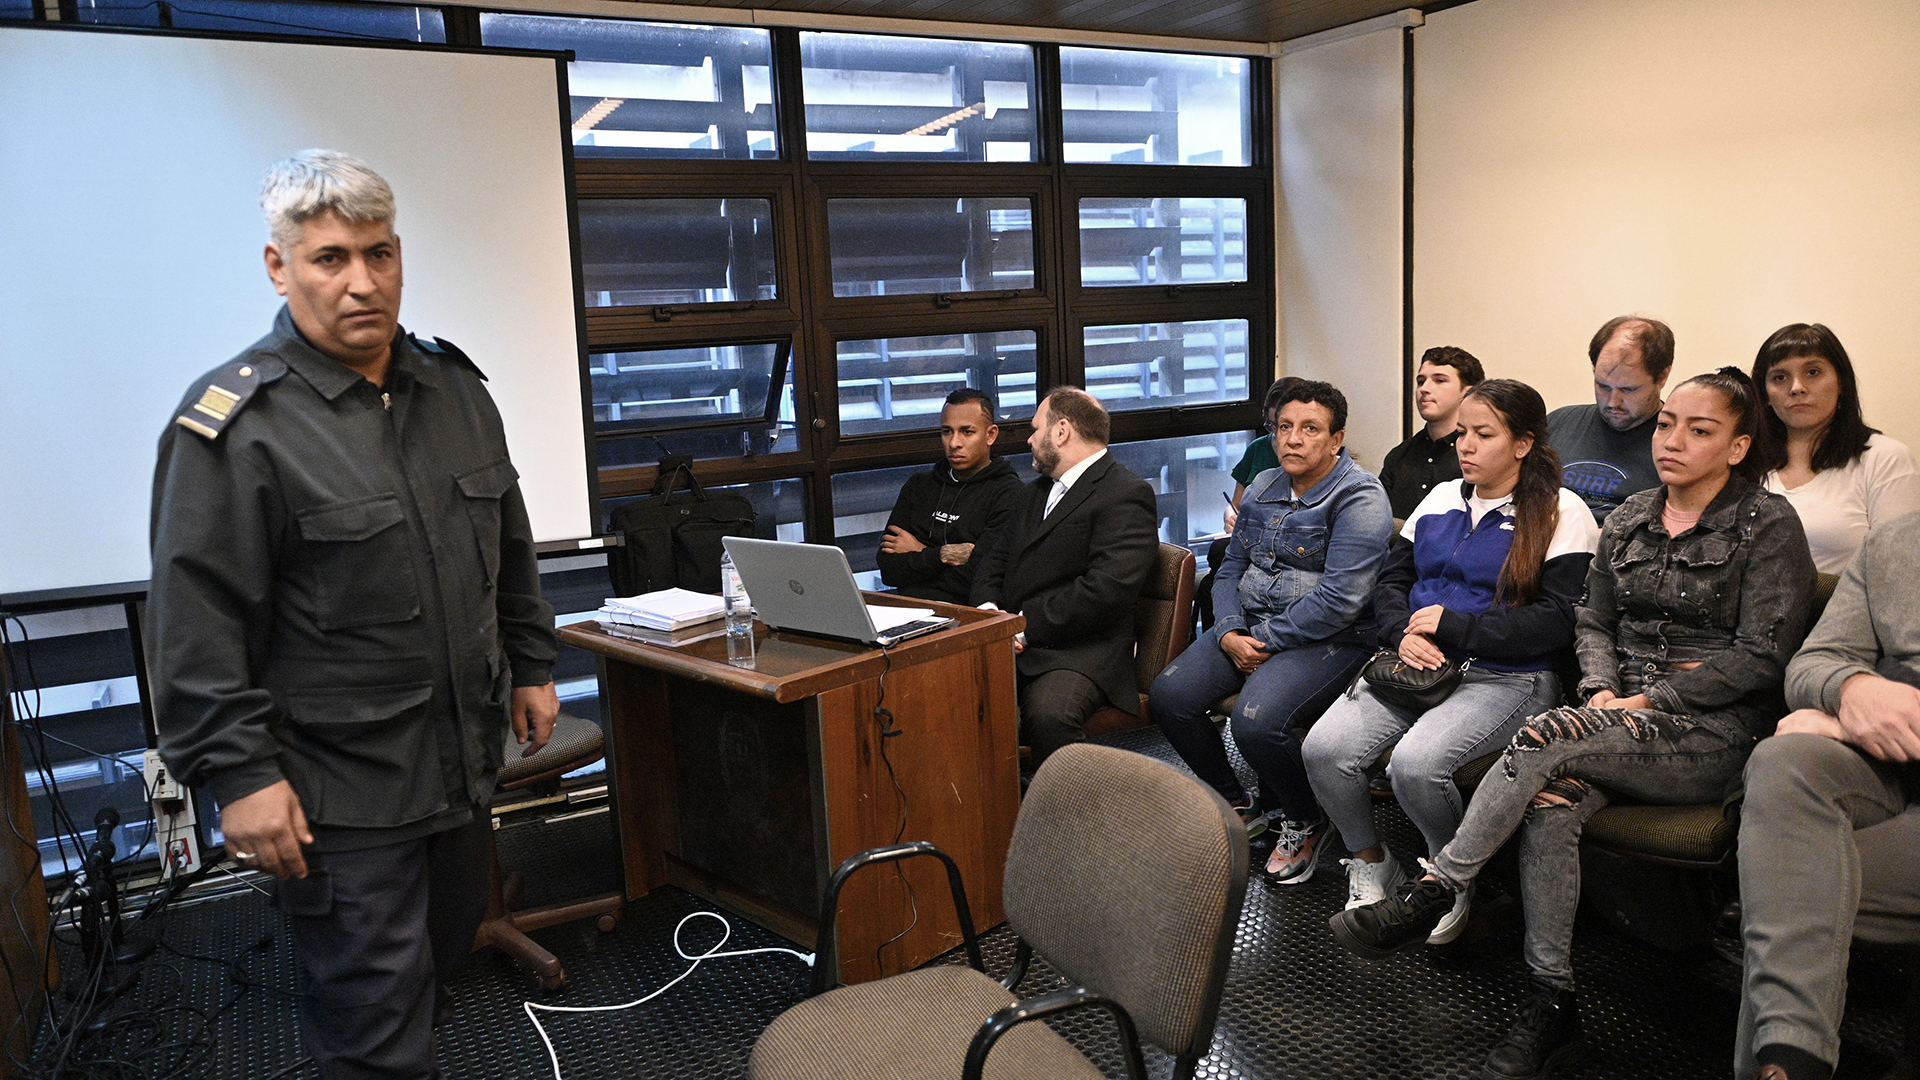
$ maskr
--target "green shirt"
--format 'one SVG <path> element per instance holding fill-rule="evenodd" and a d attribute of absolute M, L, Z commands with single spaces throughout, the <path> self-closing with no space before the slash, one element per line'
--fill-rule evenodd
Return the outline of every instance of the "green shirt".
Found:
<path fill-rule="evenodd" d="M 1266 470 L 1279 467 L 1280 463 L 1273 448 L 1271 435 L 1262 435 L 1249 444 L 1240 461 L 1231 471 L 1232 478 L 1242 486 L 1249 485 L 1252 479 Z"/>

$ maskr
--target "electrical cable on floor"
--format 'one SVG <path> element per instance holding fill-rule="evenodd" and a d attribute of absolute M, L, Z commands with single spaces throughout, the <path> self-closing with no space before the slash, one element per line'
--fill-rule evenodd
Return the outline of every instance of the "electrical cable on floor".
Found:
<path fill-rule="evenodd" d="M 886 677 L 890 670 L 890 651 L 882 645 L 883 668 L 878 680 L 878 694 L 873 714 L 880 727 L 879 750 L 901 808 L 899 825 L 892 843 L 896 845 L 902 841 L 908 827 L 909 810 L 906 796 L 888 752 L 888 740 L 903 735 L 902 730 L 895 726 L 895 719 L 891 711 L 884 707 L 886 696 Z M 881 954 L 886 947 L 902 939 L 916 927 L 918 919 L 917 896 L 910 880 L 905 876 L 902 860 L 894 860 L 892 864 L 897 877 L 906 890 L 911 914 L 908 925 L 892 937 L 876 946 L 874 956 L 876 970 L 882 967 Z"/>
<path fill-rule="evenodd" d="M 536 1012 L 575 1013 L 613 1012 L 633 1008 L 653 1000 L 692 974 L 704 960 L 746 956 L 765 953 L 785 953 L 795 956 L 810 967 L 816 962 L 815 955 L 783 947 L 766 947 L 720 952 L 731 936 L 732 927 L 726 918 L 712 911 L 697 911 L 683 917 L 673 931 L 672 940 L 675 951 L 684 959 L 692 961 L 688 969 L 647 995 L 624 1004 L 597 1006 L 559 1006 L 527 1001 L 523 1002 L 523 1008 L 546 1048 L 552 1064 L 554 1080 L 563 1080 L 559 1058 L 551 1038 L 539 1019 Z M 689 921 L 704 916 L 719 921 L 725 929 L 722 936 L 710 949 L 698 954 L 690 954 L 681 945 L 680 932 Z"/>
<path fill-rule="evenodd" d="M 49 743 L 61 744 L 121 769 L 121 761 L 45 731 L 30 632 L 20 618 L 0 612 L 0 678 L 17 707 L 11 711 L 47 803 L 58 856 L 63 866 L 73 867 L 65 890 L 54 902 L 41 948 L 46 967 L 37 985 L 47 985 L 56 944 L 78 951 L 60 993 L 45 992 L 46 1019 L 26 1061 L 7 1053 L 13 1076 L 54 1078 L 97 1077 L 115 1080 L 175 1080 L 204 1074 L 213 1049 L 209 1014 L 199 1008 L 177 1004 L 183 980 L 180 969 L 170 964 L 144 962 L 151 950 L 122 952 L 123 932 L 155 913 L 153 902 L 136 918 L 128 919 L 134 897 L 119 897 L 118 871 L 143 855 L 158 836 L 149 800 L 145 839 L 116 859 L 111 840 L 121 821 L 110 805 L 95 817 L 93 845 L 85 844 L 54 774 Z M 5 826 L 21 850 L 38 854 L 38 841 L 23 830 L 8 799 Z M 28 875 L 8 896 L 8 906 L 22 940 L 31 940 L 20 906 Z M 78 940 L 62 935 L 59 918 L 69 899 L 80 905 Z M 172 875 L 164 873 L 159 899 L 166 900 Z M 155 979 L 172 975 L 170 988 L 154 989 Z M 17 646 L 21 669 L 17 673 L 10 662 Z M 14 1021 L 16 1025 L 32 1010 L 24 1007 Z M 10 980 L 16 974 L 10 961 L 5 965 Z M 9 623 L 18 627 L 18 640 L 9 631 Z"/>

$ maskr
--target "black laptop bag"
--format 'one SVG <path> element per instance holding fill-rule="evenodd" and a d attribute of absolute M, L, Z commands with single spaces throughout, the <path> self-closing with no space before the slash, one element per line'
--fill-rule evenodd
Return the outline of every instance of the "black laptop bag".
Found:
<path fill-rule="evenodd" d="M 756 513 L 746 496 L 732 493 L 707 494 L 693 475 L 691 458 L 671 454 L 660 461 L 659 477 L 651 493 L 619 506 L 610 514 L 609 531 L 624 536 L 624 547 L 610 549 L 610 566 L 616 595 L 628 596 L 675 587 L 708 593 L 719 593 L 723 536 L 755 536 Z"/>

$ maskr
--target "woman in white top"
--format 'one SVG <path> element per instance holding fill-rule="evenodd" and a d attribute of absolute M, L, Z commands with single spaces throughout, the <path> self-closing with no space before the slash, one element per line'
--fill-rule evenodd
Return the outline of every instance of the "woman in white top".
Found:
<path fill-rule="evenodd" d="M 1771 408 L 1764 418 L 1772 433 L 1773 460 L 1765 462 L 1765 488 L 1786 497 L 1801 519 L 1816 568 L 1820 573 L 1839 574 L 1853 557 L 1871 527 L 1920 509 L 1920 474 L 1907 447 L 1864 423 L 1856 377 L 1845 349 L 1833 332 L 1822 324 L 1795 323 L 1779 329 L 1762 344 L 1751 372 L 1754 384 L 1762 389 Z"/>

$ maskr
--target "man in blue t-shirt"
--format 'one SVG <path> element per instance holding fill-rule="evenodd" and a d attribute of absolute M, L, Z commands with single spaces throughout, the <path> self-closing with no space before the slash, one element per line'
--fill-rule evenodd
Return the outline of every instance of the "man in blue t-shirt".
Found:
<path fill-rule="evenodd" d="M 1606 322 L 1589 342 L 1589 358 L 1593 369 L 1595 404 L 1568 406 L 1554 410 L 1548 418 L 1549 442 L 1562 461 L 1564 486 L 1578 493 L 1600 523 L 1631 494 L 1661 485 L 1650 450 L 1653 431 L 1675 352 L 1673 331 L 1662 322 L 1637 316 L 1620 316 Z"/>

